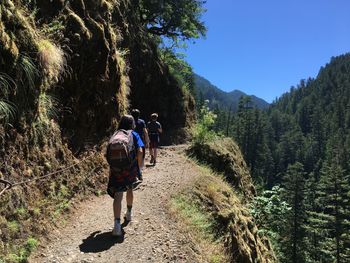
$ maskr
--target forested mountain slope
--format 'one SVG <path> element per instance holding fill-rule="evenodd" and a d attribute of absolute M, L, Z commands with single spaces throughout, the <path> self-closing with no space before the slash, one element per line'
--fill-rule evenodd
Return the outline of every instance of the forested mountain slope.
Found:
<path fill-rule="evenodd" d="M 239 90 L 235 90 L 228 92 L 223 91 L 209 82 L 207 79 L 196 74 L 194 75 L 196 98 L 198 102 L 201 100 L 209 100 L 209 104 L 212 109 L 218 107 L 223 110 L 228 110 L 231 108 L 232 111 L 237 111 L 238 107 L 239 99 L 243 96 L 247 96 L 245 93 Z M 265 109 L 270 105 L 266 101 L 253 95 L 252 94 L 251 100 L 254 106 L 260 109 Z"/>
<path fill-rule="evenodd" d="M 283 262 L 347 262 L 350 257 L 350 209 L 349 205 L 350 193 L 350 54 L 345 54 L 340 56 L 332 58 L 329 63 L 320 69 L 319 73 L 315 79 L 303 80 L 271 105 L 268 110 L 263 112 L 246 107 L 246 101 L 242 101 L 237 115 L 233 117 L 231 133 L 238 143 L 255 180 L 265 189 L 257 200 L 256 212 L 257 220 L 274 241 L 276 253 Z M 289 227 L 280 229 L 281 224 Z"/>

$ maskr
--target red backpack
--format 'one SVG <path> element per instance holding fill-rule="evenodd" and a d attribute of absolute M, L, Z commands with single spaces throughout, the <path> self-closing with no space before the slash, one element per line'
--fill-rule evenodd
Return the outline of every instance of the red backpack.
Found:
<path fill-rule="evenodd" d="M 107 154 L 106 156 L 112 172 L 121 172 L 129 169 L 135 160 L 135 150 L 132 132 L 132 130 L 123 130 L 121 129 L 114 133 L 110 139 L 108 143 L 107 150 Z"/>

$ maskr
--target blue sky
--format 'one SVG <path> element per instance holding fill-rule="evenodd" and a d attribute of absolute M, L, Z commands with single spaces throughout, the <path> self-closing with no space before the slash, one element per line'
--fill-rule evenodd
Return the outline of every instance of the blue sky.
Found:
<path fill-rule="evenodd" d="M 197 40 L 195 44 L 188 44 L 186 60 L 191 64 L 195 72 L 209 80 L 210 82 L 223 90 L 228 91 L 238 89 L 250 95 L 255 95 L 271 102 L 293 86 L 298 84 L 300 80 L 316 76 L 321 66 L 329 62 L 330 58 L 350 51 L 350 0 L 207 0 L 206 6 L 207 10 L 203 17 L 208 30 L 206 38 Z"/>

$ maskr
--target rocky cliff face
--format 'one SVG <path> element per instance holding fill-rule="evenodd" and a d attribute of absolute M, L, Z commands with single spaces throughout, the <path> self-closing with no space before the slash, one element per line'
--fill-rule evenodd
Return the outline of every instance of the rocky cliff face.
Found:
<path fill-rule="evenodd" d="M 53 16 L 62 21 L 65 46 L 70 59 L 68 64 L 74 73 L 63 81 L 60 97 L 64 99 L 65 103 L 64 107 L 72 109 L 71 113 L 65 113 L 63 127 L 69 132 L 76 131 L 78 127 L 82 127 L 72 138 L 71 142 L 80 143 L 82 139 L 100 138 L 106 130 L 111 127 L 111 120 L 118 117 L 127 110 L 128 106 L 139 108 L 146 119 L 153 112 L 159 112 L 160 120 L 164 125 L 165 130 L 178 130 L 189 124 L 193 118 L 193 110 L 194 104 L 192 98 L 181 89 L 176 81 L 169 72 L 167 67 L 159 58 L 156 43 L 144 30 L 144 26 L 139 24 L 136 7 L 129 1 L 99 1 L 85 0 L 83 1 L 56 1 L 59 8 L 53 9 L 57 12 L 52 14 L 52 6 L 44 4 L 48 1 L 42 1 L 39 5 L 42 15 L 49 14 L 48 21 Z"/>
<path fill-rule="evenodd" d="M 166 65 L 160 60 L 155 42 L 144 30 L 144 26 L 139 23 L 134 4 L 126 0 L 88 0 L 72 1 L 54 0 L 49 2 L 43 0 L 33 1 L 5 0 L 1 6 L 1 57 L 0 72 L 5 73 L 14 79 L 18 77 L 22 56 L 28 56 L 37 70 L 34 75 L 35 81 L 35 92 L 28 92 L 34 104 L 38 101 L 40 92 L 48 93 L 57 99 L 59 115 L 58 121 L 65 137 L 69 140 L 71 147 L 80 148 L 87 142 L 99 142 L 110 129 L 115 127 L 115 122 L 130 106 L 139 108 L 146 119 L 153 112 L 158 112 L 166 130 L 179 130 L 192 122 L 194 102 L 190 96 L 182 90 L 170 73 Z M 35 109 L 29 107 L 26 111 L 35 113 Z"/>

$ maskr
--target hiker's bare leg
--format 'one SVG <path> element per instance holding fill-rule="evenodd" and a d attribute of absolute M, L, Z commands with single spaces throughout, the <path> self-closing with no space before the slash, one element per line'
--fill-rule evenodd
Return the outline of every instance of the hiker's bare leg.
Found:
<path fill-rule="evenodd" d="M 126 194 L 126 198 L 127 206 L 132 206 L 133 204 L 133 191 L 132 189 L 128 189 Z"/>
<path fill-rule="evenodd" d="M 115 219 L 120 219 L 121 213 L 122 203 L 123 193 L 121 192 L 117 192 L 119 193 L 115 193 L 113 204 L 114 218 Z"/>
<path fill-rule="evenodd" d="M 151 159 L 150 162 L 153 163 L 154 159 L 154 148 L 152 148 L 151 146 L 149 147 Z"/>
<path fill-rule="evenodd" d="M 157 156 L 157 149 L 155 146 L 154 151 L 154 159 L 156 162 Z"/>

